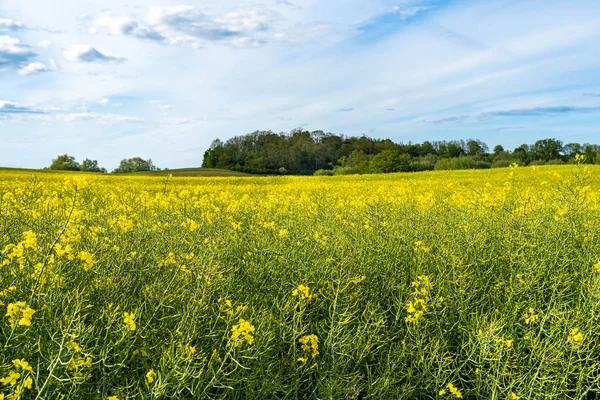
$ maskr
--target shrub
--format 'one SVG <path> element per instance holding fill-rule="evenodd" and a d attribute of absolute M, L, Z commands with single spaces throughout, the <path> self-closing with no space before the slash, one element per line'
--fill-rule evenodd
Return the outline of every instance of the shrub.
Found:
<path fill-rule="evenodd" d="M 334 175 L 334 171 L 332 170 L 327 170 L 322 169 L 315 171 L 314 176 L 332 176 Z"/>

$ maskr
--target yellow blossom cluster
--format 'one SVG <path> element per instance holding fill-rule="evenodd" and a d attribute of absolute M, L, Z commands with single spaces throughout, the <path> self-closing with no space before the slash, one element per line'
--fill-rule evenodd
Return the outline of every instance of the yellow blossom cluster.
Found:
<path fill-rule="evenodd" d="M 422 316 L 427 309 L 430 298 L 430 292 L 433 287 L 433 284 L 427 275 L 421 275 L 417 277 L 417 280 L 411 283 L 413 290 L 411 294 L 411 300 L 406 305 L 407 315 L 405 318 L 405 322 L 414 323 Z"/>
<path fill-rule="evenodd" d="M 255 328 L 250 321 L 240 318 L 237 325 L 236 323 L 231 329 L 231 340 L 233 344 L 237 347 L 242 347 L 244 343 L 249 343 L 247 344 L 252 345 L 254 341 L 254 336 Z"/>
<path fill-rule="evenodd" d="M 6 316 L 7 316 L 10 324 L 18 323 L 18 325 L 23 326 L 31 326 L 31 320 L 35 312 L 32 308 L 28 307 L 26 302 L 22 301 L 8 304 Z"/>

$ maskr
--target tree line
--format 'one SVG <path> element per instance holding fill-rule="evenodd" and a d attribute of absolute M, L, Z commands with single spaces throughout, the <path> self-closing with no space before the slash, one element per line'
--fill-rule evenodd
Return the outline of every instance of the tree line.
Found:
<path fill-rule="evenodd" d="M 76 161 L 75 157 L 65 154 L 61 154 L 55 158 L 47 169 L 50 170 L 77 171 L 106 173 L 107 169 L 99 167 L 97 160 L 84 159 L 82 163 Z M 121 160 L 119 167 L 111 171 L 114 173 L 129 173 L 149 171 L 156 171 L 160 169 L 154 165 L 151 159 L 146 160 L 139 157 L 135 157 Z"/>
<path fill-rule="evenodd" d="M 542 139 L 530 145 L 524 144 L 510 151 L 497 144 L 491 151 L 486 143 L 476 139 L 441 141 L 425 141 L 421 143 L 396 143 L 389 139 L 374 139 L 366 136 L 356 137 L 329 133 L 319 130 L 311 132 L 296 128 L 289 133 L 275 133 L 271 131 L 256 131 L 249 134 L 234 137 L 224 142 L 216 138 L 204 155 L 202 167 L 223 169 L 256 174 L 314 174 L 319 175 L 381 173 L 458 169 L 476 169 L 506 167 L 512 164 L 525 165 L 560 164 L 574 162 L 576 153 L 584 155 L 584 162 L 600 164 L 600 146 L 595 144 L 564 143 L 556 139 Z"/>

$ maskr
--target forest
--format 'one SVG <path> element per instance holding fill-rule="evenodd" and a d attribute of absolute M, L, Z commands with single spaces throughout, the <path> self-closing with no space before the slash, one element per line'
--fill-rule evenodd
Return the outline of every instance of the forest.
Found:
<path fill-rule="evenodd" d="M 214 141 L 204 155 L 202 167 L 224 169 L 256 174 L 267 174 L 324 175 L 409 172 L 432 170 L 480 169 L 506 167 L 513 164 L 526 165 L 562 164 L 575 162 L 575 154 L 584 155 L 584 163 L 600 164 L 600 145 L 594 144 L 567 143 L 551 138 L 539 140 L 532 144 L 522 144 L 511 151 L 498 144 L 490 150 L 487 144 L 477 139 L 440 141 L 425 141 L 421 143 L 397 143 L 389 139 L 374 139 L 364 135 L 360 137 L 329 133 L 319 130 L 312 132 L 296 128 L 289 133 L 275 133 L 271 131 L 256 131 L 249 134 L 234 137 L 224 142 L 218 139 Z"/>

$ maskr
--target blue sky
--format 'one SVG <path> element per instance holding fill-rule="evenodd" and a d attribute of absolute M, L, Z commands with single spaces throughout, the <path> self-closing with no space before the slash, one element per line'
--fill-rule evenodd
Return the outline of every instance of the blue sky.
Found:
<path fill-rule="evenodd" d="M 259 2 L 240 0 L 159 0 L 151 5 L 145 0 L 95 2 L 76 0 L 61 0 L 60 4 L 38 0 L 1 0 L 0 5 L 0 166 L 44 167 L 59 153 L 98 160 L 100 165 L 112 170 L 122 158 L 137 156 L 152 158 L 157 166 L 173 168 L 201 165 L 203 152 L 215 138 L 223 139 L 261 129 L 287 132 L 295 127 L 392 139 L 398 142 L 478 138 L 493 146 L 500 143 L 509 148 L 548 137 L 571 141 L 600 143 L 600 2 L 587 0 L 502 1 L 266 0 Z"/>

